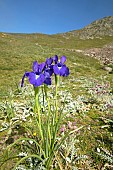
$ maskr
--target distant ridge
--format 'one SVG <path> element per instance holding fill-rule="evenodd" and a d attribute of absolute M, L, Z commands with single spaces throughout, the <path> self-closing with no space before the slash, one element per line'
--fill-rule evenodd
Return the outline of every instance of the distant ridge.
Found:
<path fill-rule="evenodd" d="M 72 37 L 76 37 L 82 39 L 89 39 L 100 38 L 100 39 L 104 36 L 113 36 L 113 16 L 109 16 L 102 18 L 94 21 L 90 24 L 79 30 L 74 30 L 63 33 L 52 34 L 55 35 L 59 35 L 59 34 L 67 39 L 71 37 L 72 35 Z M 52 36 L 52 35 L 40 33 L 16 33 L 4 32 L 0 32 L 0 34 L 19 35 L 17 36 L 26 35 L 35 35 L 44 36 L 42 35 L 48 36 Z"/>
<path fill-rule="evenodd" d="M 101 19 L 97 20 L 86 26 L 83 29 L 79 30 L 75 30 L 68 32 L 71 34 L 73 35 L 71 36 L 76 36 L 80 38 L 81 39 L 86 39 L 101 38 L 103 36 L 113 36 L 113 16 L 107 16 L 109 17 L 105 17 Z"/>

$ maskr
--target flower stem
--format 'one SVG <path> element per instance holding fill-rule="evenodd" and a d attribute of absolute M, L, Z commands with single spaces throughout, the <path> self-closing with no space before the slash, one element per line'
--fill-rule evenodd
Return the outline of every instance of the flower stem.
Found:
<path fill-rule="evenodd" d="M 50 113 L 51 115 L 50 104 L 49 99 L 47 93 L 47 87 L 44 83 L 44 89 L 46 100 L 48 104 L 48 109 L 47 122 L 47 127 L 46 140 L 46 155 L 48 158 L 50 149 L 51 143 L 51 134 L 50 127 L 51 129 L 50 122 Z"/>
<path fill-rule="evenodd" d="M 57 75 L 55 75 L 55 120 L 57 123 L 58 115 L 58 99 L 57 101 L 58 90 L 59 80 L 59 76 Z"/>
<path fill-rule="evenodd" d="M 38 113 L 38 124 L 39 130 L 41 137 L 41 138 L 43 142 L 43 138 L 42 127 L 40 113 L 40 109 L 39 96 L 39 87 L 35 87 L 34 89 L 35 93 L 35 113 L 39 112 Z M 35 115 L 36 117 L 36 114 Z"/>

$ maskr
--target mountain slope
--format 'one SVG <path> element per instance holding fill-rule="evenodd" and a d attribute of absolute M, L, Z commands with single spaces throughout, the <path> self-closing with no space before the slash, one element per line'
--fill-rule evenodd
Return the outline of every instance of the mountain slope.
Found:
<path fill-rule="evenodd" d="M 82 39 L 93 39 L 94 37 L 97 38 L 104 36 L 113 36 L 113 16 L 107 16 L 109 17 L 105 17 L 101 19 L 95 21 L 88 25 L 82 29 L 77 31 L 77 30 L 72 31 L 70 32 L 73 36 L 77 36 Z"/>
<path fill-rule="evenodd" d="M 20 80 L 24 72 L 24 71 L 28 71 L 31 70 L 31 65 L 34 60 L 38 60 L 40 62 L 44 61 L 46 57 L 50 57 L 56 54 L 59 56 L 64 55 L 66 55 L 69 60 L 68 61 L 68 65 L 73 66 L 71 69 L 71 73 L 75 76 L 74 74 L 84 75 L 84 69 L 86 70 L 87 74 L 88 75 L 93 76 L 96 74 L 100 74 L 101 70 L 97 71 L 96 71 L 98 66 L 99 68 L 99 62 L 94 59 L 77 52 L 77 50 L 86 50 L 94 48 L 101 48 L 106 45 L 111 44 L 113 44 L 113 36 L 108 36 L 106 35 L 101 38 L 88 39 L 85 33 L 84 33 L 87 27 L 83 29 L 70 32 L 62 34 L 49 35 L 41 34 L 16 34 L 4 33 L 0 33 L 0 61 L 1 59 L 0 66 L 0 75 L 1 79 L 0 83 L 1 97 L 5 90 L 6 92 L 12 85 L 13 87 L 20 82 Z M 113 17 L 106 17 L 106 21 L 107 23 L 111 23 L 111 27 L 109 28 L 112 28 L 112 22 L 111 22 Z M 73 63 L 76 63 L 80 66 L 76 68 L 79 70 L 75 74 L 75 69 Z M 97 23 L 98 27 L 101 22 L 103 23 L 103 21 L 98 21 L 98 22 L 94 22 L 93 25 Z M 92 30 L 93 26 L 88 26 L 88 30 Z M 81 39 L 79 35 L 83 36 L 84 34 L 85 39 Z M 110 54 L 111 56 L 110 55 L 111 60 L 110 61 L 112 60 L 112 54 Z M 88 73 L 88 69 L 90 70 Z M 107 21 L 108 18 L 108 22 Z"/>

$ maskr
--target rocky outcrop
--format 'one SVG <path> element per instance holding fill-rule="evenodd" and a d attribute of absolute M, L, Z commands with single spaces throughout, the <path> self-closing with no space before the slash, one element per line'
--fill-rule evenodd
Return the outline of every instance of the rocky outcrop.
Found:
<path fill-rule="evenodd" d="M 108 45 L 107 45 L 102 48 L 93 48 L 85 50 L 76 50 L 76 52 L 80 52 L 84 54 L 85 55 L 87 55 L 97 59 L 100 60 L 101 64 L 107 66 L 111 64 L 113 65 L 113 43 Z"/>
<path fill-rule="evenodd" d="M 107 16 L 109 17 L 105 17 L 101 19 L 95 21 L 88 25 L 82 29 L 78 31 L 79 30 L 76 30 L 69 32 L 73 35 L 71 36 L 76 36 L 80 38 L 81 39 L 89 39 L 100 38 L 104 36 L 113 36 L 113 16 Z"/>

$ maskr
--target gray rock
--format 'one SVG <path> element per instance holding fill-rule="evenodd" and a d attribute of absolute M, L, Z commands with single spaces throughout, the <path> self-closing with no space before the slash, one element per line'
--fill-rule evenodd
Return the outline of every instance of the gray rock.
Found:
<path fill-rule="evenodd" d="M 112 68 L 107 66 L 105 66 L 102 68 L 110 73 L 112 72 Z"/>

